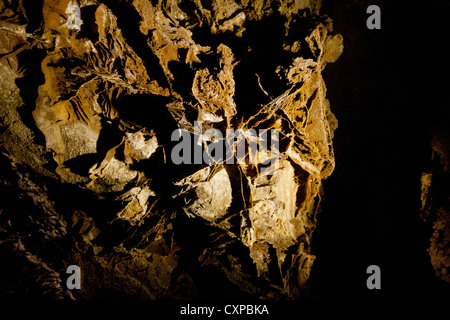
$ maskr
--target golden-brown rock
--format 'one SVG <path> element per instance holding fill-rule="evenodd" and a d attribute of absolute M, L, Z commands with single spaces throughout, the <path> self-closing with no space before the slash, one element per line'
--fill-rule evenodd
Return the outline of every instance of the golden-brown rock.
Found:
<path fill-rule="evenodd" d="M 55 210 L 61 202 L 62 219 L 70 224 L 66 236 L 67 250 L 60 259 L 80 266 L 84 275 L 80 297 L 119 296 L 143 298 L 184 297 L 201 293 L 197 285 L 199 275 L 213 266 L 223 277 L 221 281 L 234 283 L 240 291 L 263 298 L 298 297 L 307 281 L 315 258 L 310 249 L 322 193 L 322 180 L 330 176 L 334 168 L 333 133 L 338 123 L 331 112 L 321 72 L 327 64 L 337 60 L 343 49 L 343 37 L 332 33 L 332 20 L 320 15 L 320 1 L 308 0 L 218 1 L 107 1 L 43 0 L 41 24 L 30 33 L 29 10 L 21 11 L 10 2 L 1 2 L 2 27 L 0 31 L 2 87 L 2 144 L 12 162 L 26 166 L 40 177 L 49 177 L 54 185 L 70 189 L 63 193 L 54 188 Z M 233 163 L 201 163 L 176 165 L 171 157 L 172 133 L 178 129 L 186 129 L 194 142 L 209 129 L 217 129 L 225 135 L 227 129 L 261 132 L 274 129 L 278 131 L 279 153 L 270 153 L 261 149 L 264 139 L 253 140 L 258 146 L 254 164 L 249 161 L 251 150 Z M 36 50 L 41 54 L 33 60 L 22 60 L 19 51 Z M 39 83 L 32 82 L 26 68 L 32 68 L 42 75 Z M 265 174 L 263 168 L 268 160 L 272 160 L 272 173 Z M 34 92 L 25 102 L 20 97 L 26 90 Z M 196 121 L 203 123 L 202 132 L 195 132 Z M 207 148 L 210 141 L 200 140 L 200 149 Z M 27 121 L 18 113 L 21 107 L 27 115 Z M 20 87 L 14 82 L 22 78 Z"/>

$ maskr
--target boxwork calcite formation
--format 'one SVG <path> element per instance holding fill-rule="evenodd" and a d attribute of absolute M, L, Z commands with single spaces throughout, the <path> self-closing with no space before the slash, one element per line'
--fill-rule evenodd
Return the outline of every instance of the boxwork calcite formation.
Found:
<path fill-rule="evenodd" d="M 1 107 L 3 163 L 10 170 L 2 176 L 3 190 L 15 185 L 18 191 L 7 193 L 13 203 L 17 193 L 29 203 L 18 219 L 12 206 L 1 212 L 2 245 L 32 256 L 44 266 L 41 279 L 53 279 L 59 274 L 61 282 L 49 297 L 71 297 L 63 289 L 65 268 L 72 263 L 81 267 L 82 289 L 73 293 L 77 298 L 120 297 L 151 299 L 168 297 L 183 298 L 247 295 L 263 298 L 295 298 L 301 296 L 315 258 L 309 250 L 322 194 L 321 184 L 334 170 L 332 139 L 337 122 L 330 110 L 321 73 L 327 63 L 335 62 L 343 50 L 343 37 L 332 34 L 332 21 L 320 13 L 320 1 L 311 0 L 243 1 L 226 0 L 122 1 L 66 0 L 16 1 L 0 1 Z M 262 174 L 261 167 L 271 154 L 258 150 L 260 163 L 173 164 L 171 152 L 177 143 L 170 138 L 175 129 L 185 129 L 194 135 L 194 121 L 202 122 L 202 129 L 279 130 L 279 155 L 275 158 L 273 175 Z"/>

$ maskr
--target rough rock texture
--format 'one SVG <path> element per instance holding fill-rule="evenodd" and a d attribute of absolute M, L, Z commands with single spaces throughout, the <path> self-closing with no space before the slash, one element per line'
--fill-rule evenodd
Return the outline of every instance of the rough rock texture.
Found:
<path fill-rule="evenodd" d="M 18 1 L 0 1 L 0 114 L 2 133 L 0 137 L 5 171 L 2 177 L 4 191 L 11 185 L 21 191 L 19 195 L 7 192 L 2 195 L 12 204 L 0 213 L 2 238 L 0 249 L 17 251 L 48 278 L 42 285 L 59 277 L 63 281 L 65 268 L 71 264 L 80 265 L 82 272 L 82 290 L 73 294 L 84 299 L 100 297 L 158 298 L 165 297 L 184 298 L 208 296 L 214 287 L 225 288 L 230 296 L 249 295 L 265 298 L 301 297 L 315 258 L 309 250 L 322 194 L 321 184 L 334 170 L 332 139 L 337 122 L 330 110 L 321 73 L 327 64 L 337 60 L 343 49 L 343 37 L 332 34 L 332 20 L 320 14 L 320 1 L 311 0 L 119 1 L 70 0 Z M 175 129 L 185 129 L 196 139 L 194 121 L 202 121 L 204 134 L 207 129 L 279 130 L 280 154 L 275 157 L 269 152 L 258 151 L 258 163 L 175 165 L 171 159 L 171 151 L 177 143 L 170 139 Z M 267 159 L 275 160 L 272 174 L 263 174 L 261 168 Z M 52 297 L 72 297 L 59 285 Z M 204 148 L 212 141 L 201 141 Z"/>
<path fill-rule="evenodd" d="M 428 252 L 430 256 L 432 265 L 435 271 L 437 276 L 450 283 L 450 188 L 450 137 L 447 128 L 443 130 L 437 129 L 433 130 L 430 143 L 432 150 L 432 154 L 430 167 L 428 171 L 423 173 L 421 178 L 422 188 L 421 200 L 422 202 L 422 218 L 428 226 L 430 235 Z"/>

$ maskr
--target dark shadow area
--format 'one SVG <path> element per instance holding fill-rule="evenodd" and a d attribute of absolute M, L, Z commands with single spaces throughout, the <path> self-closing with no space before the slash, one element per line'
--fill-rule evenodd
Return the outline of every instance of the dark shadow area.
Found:
<path fill-rule="evenodd" d="M 277 11 L 276 5 L 274 3 L 274 14 L 260 21 L 256 21 L 246 22 L 244 31 L 242 37 L 238 37 L 233 33 L 226 32 L 215 35 L 211 34 L 210 28 L 207 26 L 200 28 L 196 28 L 193 37 L 194 41 L 200 44 L 210 46 L 214 50 L 222 43 L 231 48 L 235 58 L 236 64 L 233 71 L 236 89 L 234 99 L 238 110 L 242 115 L 251 114 L 258 108 L 260 104 L 264 104 L 270 101 L 270 99 L 259 86 L 258 82 L 271 96 L 275 96 L 286 90 L 286 84 L 277 77 L 275 71 L 280 61 L 290 61 L 289 56 L 293 54 L 283 50 L 283 36 L 285 33 L 285 20 Z M 213 54 L 203 54 L 199 56 L 203 64 L 207 67 L 215 65 L 217 61 Z"/>
<path fill-rule="evenodd" d="M 199 291 L 197 297 L 186 297 L 186 299 L 197 299 L 202 300 L 221 299 L 251 299 L 251 295 L 243 291 L 226 277 L 224 271 L 220 270 L 219 265 L 212 264 L 205 266 L 200 265 L 199 257 L 203 255 L 208 248 L 214 257 L 226 268 L 230 269 L 237 267 L 231 263 L 233 255 L 243 258 L 241 267 L 244 268 L 245 273 L 251 275 L 253 281 L 256 281 L 256 269 L 249 255 L 248 249 L 239 242 L 231 242 L 226 245 L 226 248 L 220 248 L 220 242 L 226 243 L 230 240 L 228 235 L 221 231 L 206 224 L 202 218 L 190 218 L 185 215 L 179 217 L 175 220 L 174 229 L 178 230 L 174 234 L 174 242 L 183 246 L 183 251 L 180 253 L 179 264 L 182 268 L 181 272 L 187 272 L 194 282 Z"/>
<path fill-rule="evenodd" d="M 271 97 L 275 97 L 283 92 L 287 89 L 286 83 L 277 76 L 275 71 L 280 62 L 285 62 L 290 61 L 290 54 L 283 50 L 283 36 L 285 32 L 284 19 L 280 14 L 274 14 L 260 21 L 246 23 L 246 28 L 240 41 L 242 41 L 241 48 L 236 53 L 236 60 L 240 61 L 234 70 L 236 85 L 235 99 L 238 110 L 249 110 L 250 114 L 262 104 L 269 102 Z M 260 85 L 270 96 L 269 98 L 260 87 Z"/>
<path fill-rule="evenodd" d="M 125 1 L 115 0 L 108 0 L 106 3 L 116 17 L 118 26 L 121 30 L 123 35 L 127 42 L 127 44 L 131 46 L 136 53 L 143 61 L 149 76 L 157 81 L 160 86 L 167 87 L 168 85 L 167 79 L 160 65 L 157 56 L 153 53 L 151 49 L 147 44 L 147 37 L 141 33 L 139 24 L 142 19 L 137 11 Z"/>
<path fill-rule="evenodd" d="M 102 118 L 101 120 L 102 128 L 99 135 L 97 142 L 97 152 L 90 154 L 85 154 L 66 161 L 64 162 L 64 166 L 68 168 L 73 172 L 82 176 L 89 176 L 89 169 L 96 164 L 100 164 L 106 156 L 107 152 L 121 143 L 123 138 L 123 132 L 119 128 L 119 119 L 107 120 L 109 119 Z"/>
<path fill-rule="evenodd" d="M 159 145 L 164 146 L 164 149 L 160 148 L 150 159 L 142 160 L 132 166 L 131 169 L 139 170 L 146 174 L 148 177 L 152 177 L 152 187 L 158 194 L 163 195 L 161 199 L 161 205 L 166 206 L 167 212 L 176 207 L 176 200 L 164 196 L 177 193 L 173 191 L 178 188 L 172 184 L 193 173 L 206 166 L 207 164 L 175 165 L 171 159 L 171 152 L 178 141 L 171 141 L 171 136 L 174 129 L 179 127 L 165 104 L 171 101 L 169 98 L 153 95 L 131 95 L 120 98 L 114 102 L 114 106 L 119 113 L 121 119 L 136 124 L 141 127 L 150 128 L 155 132 Z M 193 138 L 191 134 L 191 143 L 194 143 Z M 161 165 L 165 162 L 165 165 Z"/>
<path fill-rule="evenodd" d="M 18 63 L 25 69 L 24 76 L 15 80 L 16 85 L 20 90 L 20 95 L 24 103 L 18 110 L 24 124 L 34 132 L 34 143 L 42 145 L 45 145 L 45 138 L 41 131 L 37 127 L 32 114 L 35 108 L 38 95 L 38 89 L 45 81 L 44 75 L 41 70 L 41 63 L 46 55 L 45 51 L 35 47 L 30 50 L 23 51 L 17 55 Z"/>
<path fill-rule="evenodd" d="M 96 23 L 95 13 L 99 5 L 90 5 L 86 6 L 80 8 L 81 18 L 82 22 L 80 33 L 79 31 L 76 38 L 87 38 L 91 40 L 94 45 L 99 39 L 98 26 Z"/>
<path fill-rule="evenodd" d="M 0 287 L 8 288 L 7 283 L 11 278 L 22 279 L 17 281 L 17 292 L 10 292 L 12 297 L 19 297 L 21 293 L 25 296 L 36 297 L 43 292 L 37 291 L 39 287 L 33 287 L 35 282 L 39 282 L 39 274 L 35 274 L 35 278 L 28 281 L 24 278 L 27 273 L 30 278 L 36 265 L 29 261 L 21 265 L 20 260 L 25 260 L 25 251 L 22 247 L 17 245 L 17 241 L 21 241 L 27 251 L 37 256 L 33 259 L 37 261 L 42 260 L 51 268 L 59 269 L 62 265 L 61 258 L 72 244 L 67 239 L 56 234 L 52 238 L 47 235 L 52 230 L 60 230 L 59 222 L 50 215 L 54 213 L 49 210 L 50 200 L 38 194 L 39 188 L 52 179 L 37 179 L 34 173 L 23 170 L 19 176 L 11 166 L 10 160 L 1 153 L 0 157 L 0 165 L 2 169 L 0 173 L 0 202 L 2 206 L 0 212 L 0 245 L 5 239 L 7 247 L 9 241 L 12 247 L 4 252 L 0 253 L 3 262 L 0 267 L 0 273 L 7 278 L 0 278 Z M 33 191 L 27 192 L 19 188 L 25 183 L 34 187 Z M 5 292 L 0 292 L 0 300 L 4 297 Z M 7 248 L 1 245 L 1 251 Z M 47 273 L 44 269 L 42 274 Z"/>
<path fill-rule="evenodd" d="M 448 119 L 448 108 L 439 104 L 449 99 L 437 87 L 443 85 L 444 66 L 433 67 L 431 61 L 445 61 L 448 49 L 430 52 L 424 43 L 440 43 L 440 38 L 444 36 L 444 29 L 437 26 L 445 21 L 445 10 L 435 1 L 426 5 L 427 9 L 409 2 L 376 1 L 382 11 L 382 30 L 369 30 L 366 26 L 366 10 L 372 1 L 325 1 L 325 8 L 334 21 L 335 32 L 344 36 L 344 53 L 335 64 L 329 64 L 323 73 L 332 110 L 340 123 L 333 140 L 336 156 L 336 168 L 332 176 L 324 182 L 325 196 L 317 230 L 313 237 L 312 250 L 317 257 L 309 283 L 314 296 L 320 298 L 349 297 L 356 298 L 424 298 L 449 296 L 450 285 L 436 277 L 427 251 L 429 235 L 420 216 L 420 177 L 427 167 L 431 154 L 428 142 L 430 128 L 436 125 L 436 116 Z M 381 290 L 370 290 L 366 288 L 367 267 L 373 264 L 381 267 Z M 424 57 L 430 61 L 430 66 L 418 65 L 418 61 Z"/>
<path fill-rule="evenodd" d="M 170 142 L 170 137 L 172 132 L 172 128 L 176 128 L 177 124 L 166 107 L 166 104 L 170 102 L 172 99 L 156 95 L 143 94 L 139 95 L 128 95 L 120 98 L 113 102 L 115 108 L 119 113 L 121 119 L 134 123 L 142 127 L 152 128 L 158 135 L 162 139 L 168 139 Z"/>
<path fill-rule="evenodd" d="M 242 37 L 238 37 L 234 34 L 227 32 L 213 35 L 208 27 L 196 28 L 193 34 L 193 38 L 197 43 L 215 48 L 222 43 L 231 48 L 235 59 L 235 66 L 233 70 L 234 79 L 236 84 L 234 98 L 240 119 L 254 114 L 260 109 L 262 105 L 266 104 L 289 88 L 289 83 L 281 76 L 277 75 L 277 68 L 284 63 L 287 68 L 294 58 L 301 56 L 307 59 L 313 57 L 304 38 L 315 25 L 316 21 L 309 19 L 295 18 L 289 25 L 289 32 L 285 38 L 287 20 L 279 13 L 277 3 L 272 3 L 273 14 L 259 21 L 246 21 Z M 214 54 L 203 54 L 198 56 L 202 61 L 201 66 L 211 67 L 218 62 Z M 293 53 L 285 49 L 286 45 L 292 45 L 294 41 L 303 39 L 299 53 Z M 310 12 L 299 12 L 299 16 L 308 16 Z M 234 121 L 239 122 L 239 118 Z"/>
<path fill-rule="evenodd" d="M 88 176 L 88 172 L 91 167 L 103 159 L 96 153 L 89 153 L 91 154 L 86 154 L 76 157 L 64 162 L 64 166 L 70 169 L 71 171 L 72 172 L 82 176 Z"/>
<path fill-rule="evenodd" d="M 183 97 L 186 101 L 195 102 L 195 100 L 192 94 L 192 86 L 194 78 L 196 71 L 190 68 L 185 62 L 188 50 L 183 48 L 178 50 L 178 53 L 180 58 L 180 62 L 176 61 L 170 61 L 168 64 L 168 68 L 175 78 L 172 82 L 173 89 Z"/>
<path fill-rule="evenodd" d="M 34 33 L 37 29 L 41 27 L 42 18 L 43 0 L 21 0 L 20 2 L 26 13 L 26 20 L 28 21 L 28 25 L 27 26 L 26 31 L 30 33 Z"/>

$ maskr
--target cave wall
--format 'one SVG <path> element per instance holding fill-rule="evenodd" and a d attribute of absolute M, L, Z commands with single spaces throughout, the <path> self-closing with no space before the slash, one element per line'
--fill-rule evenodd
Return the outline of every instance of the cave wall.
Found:
<path fill-rule="evenodd" d="M 268 298 L 294 298 L 302 295 L 315 258 L 309 249 L 322 195 L 322 180 L 330 176 L 334 168 L 333 133 L 338 125 L 326 96 L 326 87 L 321 74 L 326 65 L 337 60 L 343 49 L 343 37 L 333 33 L 332 20 L 320 12 L 320 1 L 158 1 L 45 1 L 1 1 L 2 76 L 2 147 L 11 172 L 5 175 L 4 184 L 16 184 L 19 193 L 34 203 L 21 221 L 14 217 L 13 207 L 2 214 L 5 237 L 22 256 L 36 255 L 52 280 L 68 265 L 78 265 L 82 271 L 82 289 L 76 292 L 77 298 L 122 297 L 145 299 L 203 297 L 215 291 L 207 283 L 217 282 L 217 287 L 228 287 L 232 295 Z M 228 129 L 246 133 L 233 140 L 215 137 L 233 150 L 225 161 L 204 157 L 199 163 L 195 158 L 212 151 L 211 131 L 224 136 Z M 20 234 L 37 222 L 43 226 L 22 240 Z M 194 143 L 180 153 L 180 136 Z M 59 287 L 58 296 L 68 295 Z M 184 158 L 191 151 L 194 159 Z"/>
<path fill-rule="evenodd" d="M 446 100 L 449 49 L 445 45 L 448 5 L 436 0 L 427 4 L 408 1 L 309 1 L 297 0 L 225 1 L 58 1 L 0 0 L 0 121 L 1 129 L 0 212 L 1 298 L 78 299 L 150 299 L 163 298 L 192 299 L 263 298 L 268 299 L 333 298 L 440 298 L 449 296 L 448 273 L 448 141 L 449 115 Z M 279 154 L 260 152 L 256 163 L 250 163 L 249 151 L 241 164 L 173 164 L 172 151 L 178 143 L 171 138 L 177 128 L 193 140 L 209 129 L 230 129 L 270 129 L 279 131 Z M 74 263 L 82 268 L 82 290 L 66 290 L 66 267 Z M 366 8 L 375 3 L 382 9 L 382 30 L 368 30 Z M 382 290 L 368 290 L 366 267 L 373 264 L 381 266 Z M 275 159 L 273 174 L 262 174 L 269 159 Z M 195 121 L 203 123 L 201 131 L 196 131 Z M 212 141 L 203 141 L 203 152 Z"/>

